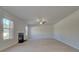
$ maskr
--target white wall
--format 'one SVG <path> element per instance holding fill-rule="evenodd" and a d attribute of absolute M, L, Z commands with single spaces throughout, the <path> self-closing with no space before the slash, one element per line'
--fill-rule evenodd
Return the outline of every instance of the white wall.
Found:
<path fill-rule="evenodd" d="M 52 38 L 53 38 L 53 29 L 52 25 L 40 25 L 38 26 L 33 26 L 29 28 L 31 29 L 30 32 L 31 30 L 30 34 L 31 32 L 30 37 L 32 39 L 43 39 L 47 38 L 45 39 Z"/>
<path fill-rule="evenodd" d="M 77 10 L 77 11 L 73 13 L 69 16 L 65 18 L 61 21 L 58 23 L 54 25 L 55 37 L 56 39 L 65 43 L 75 48 L 79 49 L 79 10 Z"/>
<path fill-rule="evenodd" d="M 1 37 L 2 33 L 0 30 L 0 51 L 15 44 L 18 42 L 18 37 L 17 36 L 18 34 L 16 33 L 20 32 L 24 32 L 24 28 L 25 26 L 22 20 L 19 19 L 8 13 L 0 9 L 0 22 L 4 16 L 5 17 L 6 17 L 11 20 L 14 21 L 14 39 L 7 40 L 3 40 L 2 35 Z M 1 29 L 1 28 L 0 27 L 0 29 Z"/>

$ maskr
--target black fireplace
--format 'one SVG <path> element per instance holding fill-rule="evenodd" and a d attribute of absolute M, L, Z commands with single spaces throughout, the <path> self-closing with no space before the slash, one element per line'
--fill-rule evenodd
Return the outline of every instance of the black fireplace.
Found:
<path fill-rule="evenodd" d="M 18 43 L 23 43 L 25 41 L 24 38 L 24 33 L 18 33 Z"/>

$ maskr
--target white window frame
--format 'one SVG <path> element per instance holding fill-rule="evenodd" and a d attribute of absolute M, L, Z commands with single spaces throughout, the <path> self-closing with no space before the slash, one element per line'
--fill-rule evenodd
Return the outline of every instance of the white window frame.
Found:
<path fill-rule="evenodd" d="M 14 22 L 12 20 L 9 20 L 8 18 L 3 18 L 3 40 L 9 40 L 9 39 L 13 39 L 14 36 Z M 9 27 L 8 28 L 5 28 L 6 27 L 6 21 L 9 21 L 8 25 L 9 24 Z M 8 30 L 8 32 L 6 31 L 6 33 L 4 32 L 5 30 Z M 5 38 L 5 36 L 9 36 Z M 4 23 L 4 20 L 5 20 L 5 23 Z M 12 28 L 11 28 L 11 25 L 12 25 Z M 5 26 L 5 27 L 4 27 Z"/>

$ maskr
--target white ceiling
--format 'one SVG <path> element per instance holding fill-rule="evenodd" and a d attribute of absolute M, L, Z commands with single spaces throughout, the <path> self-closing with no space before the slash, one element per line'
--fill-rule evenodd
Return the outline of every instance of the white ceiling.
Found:
<path fill-rule="evenodd" d="M 20 18 L 26 22 L 27 25 L 27 23 L 30 24 L 36 24 L 36 20 L 38 17 L 42 17 L 46 18 L 49 24 L 54 24 L 61 20 L 65 17 L 69 15 L 78 9 L 79 9 L 79 7 L 73 6 L 8 6 L 4 7 L 1 8 L 3 8 L 9 12 L 10 13 L 18 17 L 19 18 Z"/>

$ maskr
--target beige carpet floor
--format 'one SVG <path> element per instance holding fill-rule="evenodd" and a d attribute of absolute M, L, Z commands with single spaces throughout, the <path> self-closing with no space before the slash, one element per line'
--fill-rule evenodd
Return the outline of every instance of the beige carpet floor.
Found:
<path fill-rule="evenodd" d="M 44 40 L 41 39 L 39 40 L 30 40 L 25 42 L 21 44 L 18 44 L 12 47 L 5 50 L 4 52 L 78 52 L 79 50 L 78 50 L 67 45 L 58 41 L 54 39 L 42 39 Z"/>

